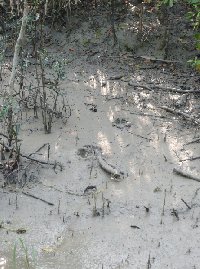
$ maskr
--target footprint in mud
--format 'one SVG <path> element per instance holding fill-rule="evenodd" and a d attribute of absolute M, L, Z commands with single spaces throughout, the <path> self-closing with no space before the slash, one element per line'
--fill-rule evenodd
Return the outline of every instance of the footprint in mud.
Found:
<path fill-rule="evenodd" d="M 130 122 L 123 118 L 117 118 L 113 121 L 112 126 L 116 127 L 120 129 L 129 128 L 131 127 L 131 122 Z"/>
<path fill-rule="evenodd" d="M 101 152 L 101 149 L 99 147 L 91 145 L 86 145 L 83 147 L 78 149 L 77 151 L 77 155 L 83 158 L 87 158 L 91 156 L 94 156 L 96 151 L 97 151 L 97 150 Z"/>

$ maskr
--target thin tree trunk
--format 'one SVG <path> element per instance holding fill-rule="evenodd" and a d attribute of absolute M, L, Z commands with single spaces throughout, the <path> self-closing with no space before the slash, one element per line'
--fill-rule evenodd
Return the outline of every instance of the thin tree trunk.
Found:
<path fill-rule="evenodd" d="M 26 29 L 28 20 L 29 8 L 28 4 L 26 0 L 24 0 L 24 9 L 23 14 L 21 27 L 18 38 L 16 42 L 15 49 L 14 53 L 12 70 L 9 83 L 9 95 L 12 95 L 14 90 L 14 85 L 16 74 L 17 67 L 19 63 L 20 57 L 20 51 L 23 45 L 23 42 L 25 38 Z"/>
<path fill-rule="evenodd" d="M 114 19 L 115 15 L 114 12 L 115 14 L 115 0 L 111 0 L 111 22 L 112 36 L 113 34 L 114 47 L 117 43 L 117 38 L 115 28 L 115 23 Z"/>

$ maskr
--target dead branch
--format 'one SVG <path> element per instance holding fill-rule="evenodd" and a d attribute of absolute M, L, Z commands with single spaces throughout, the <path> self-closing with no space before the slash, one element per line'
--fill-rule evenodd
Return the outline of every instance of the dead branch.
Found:
<path fill-rule="evenodd" d="M 194 156 L 186 159 L 183 159 L 179 160 L 180 162 L 187 161 L 192 161 L 200 159 L 200 156 L 196 156 L 195 158 Z"/>
<path fill-rule="evenodd" d="M 27 192 L 22 191 L 22 195 L 23 194 L 30 197 L 41 201 L 49 205 L 54 206 L 54 204 L 45 200 L 34 195 Z"/>
<path fill-rule="evenodd" d="M 20 228 L 16 229 L 4 226 L 2 222 L 0 225 L 1 230 L 2 229 L 4 229 L 8 232 L 14 232 L 18 234 L 21 234 L 26 233 L 27 230 L 24 228 Z"/>
<path fill-rule="evenodd" d="M 184 119 L 198 125 L 200 124 L 200 121 L 194 117 L 187 114 L 178 110 L 173 109 L 165 106 L 160 106 L 159 108 L 166 110 L 166 111 L 174 114 L 177 115 L 184 117 Z"/>
<path fill-rule="evenodd" d="M 197 139 L 196 139 L 185 144 L 186 145 L 194 144 L 195 143 L 199 143 L 200 142 L 200 138 L 199 138 Z"/>
<path fill-rule="evenodd" d="M 146 56 L 137 56 L 140 57 L 142 59 L 151 61 L 155 62 L 170 63 L 181 63 L 181 61 L 167 60 L 159 58 L 150 57 Z"/>
<path fill-rule="evenodd" d="M 188 209 L 192 209 L 191 208 L 184 199 L 181 198 L 181 201 L 185 204 Z"/>
<path fill-rule="evenodd" d="M 0 132 L 0 136 L 2 136 L 6 138 L 7 139 L 9 139 L 8 136 Z M 21 139 L 17 139 L 18 142 L 23 141 Z"/>
<path fill-rule="evenodd" d="M 8 139 L 8 136 L 2 133 L 0 133 L 0 136 L 2 136 Z"/>
<path fill-rule="evenodd" d="M 157 89 L 157 90 L 161 90 L 169 92 L 178 93 L 199 93 L 200 95 L 200 90 L 183 90 L 175 88 L 164 87 L 160 85 L 154 85 L 150 87 L 150 86 L 143 84 L 134 83 L 133 81 L 129 81 L 128 85 L 130 86 L 142 88 L 146 90 L 153 91 Z"/>
<path fill-rule="evenodd" d="M 48 165 L 52 165 L 55 166 L 56 164 L 56 162 L 48 162 L 40 160 L 33 158 L 28 155 L 29 156 L 20 153 L 19 155 L 22 157 L 23 157 L 29 160 L 33 161 L 37 163 Z"/>
<path fill-rule="evenodd" d="M 124 97 L 122 96 L 114 96 L 112 97 L 106 97 L 106 101 L 115 100 L 124 99 Z"/>
<path fill-rule="evenodd" d="M 46 146 L 50 144 L 49 143 L 45 143 L 40 147 L 33 153 L 29 154 L 29 156 L 27 157 L 29 157 L 36 154 L 37 153 Z"/>
<path fill-rule="evenodd" d="M 113 75 L 115 76 L 111 76 L 110 75 L 109 80 L 119 80 L 123 78 L 123 75 Z"/>
<path fill-rule="evenodd" d="M 175 88 L 164 87 L 160 85 L 154 85 L 153 87 L 158 89 L 171 92 L 178 93 L 199 93 L 200 95 L 200 90 L 183 90 Z"/>
<path fill-rule="evenodd" d="M 140 138 L 147 140 L 149 142 L 153 140 L 150 138 L 145 137 L 137 134 L 135 134 L 132 132 L 128 131 L 128 133 Z"/>
<path fill-rule="evenodd" d="M 146 85 L 142 84 L 134 83 L 133 81 L 129 81 L 128 85 L 130 86 L 142 88 L 150 91 L 153 91 L 153 89 Z"/>
<path fill-rule="evenodd" d="M 24 191 L 22 191 L 21 193 L 25 195 L 32 198 L 39 200 L 49 205 L 54 206 L 54 204 L 43 199 L 34 195 Z M 19 193 L 21 192 L 15 191 L 17 190 L 12 190 L 9 192 Z M 5 191 L 3 192 L 10 193 L 6 191 Z"/>
<path fill-rule="evenodd" d="M 131 114 L 147 117 L 153 117 L 157 118 L 166 119 L 167 117 L 163 115 L 157 115 L 145 113 L 139 112 L 130 112 L 130 114 Z"/>
<path fill-rule="evenodd" d="M 180 175 L 184 177 L 186 177 L 190 179 L 192 179 L 196 181 L 200 182 L 200 177 L 198 177 L 189 172 L 184 171 L 178 168 L 174 168 L 173 171 L 175 173 L 178 175 Z"/>
<path fill-rule="evenodd" d="M 49 162 L 48 160 L 48 162 L 41 160 L 36 159 L 30 156 L 34 153 L 32 153 L 28 155 L 24 155 L 26 154 L 19 153 L 19 157 L 20 156 L 27 159 L 32 161 L 38 163 L 46 165 L 52 165 L 55 170 L 56 167 L 60 167 L 60 171 L 62 171 L 63 167 L 62 164 L 56 161 L 54 162 Z M 5 146 L 4 143 L 0 142 L 0 146 L 1 145 L 8 149 L 9 150 L 10 150 L 8 146 L 7 148 L 6 144 Z M 43 148 L 44 146 L 43 144 L 43 146 L 39 148 L 39 150 Z M 15 148 L 14 150 L 13 148 L 14 152 L 16 152 Z"/>
<path fill-rule="evenodd" d="M 127 55 L 123 55 L 130 58 L 139 58 L 149 61 L 157 62 L 168 63 L 182 63 L 181 61 L 169 60 L 167 60 L 159 58 L 152 57 L 146 56 L 141 56 Z"/>
<path fill-rule="evenodd" d="M 67 190 L 62 190 L 58 188 L 56 188 L 56 187 L 51 185 L 47 185 L 41 182 L 38 182 L 43 186 L 49 188 L 50 188 L 61 193 L 65 193 L 70 195 L 79 196 L 80 197 L 81 196 L 85 196 L 85 194 L 82 194 L 71 191 L 66 189 Z"/>

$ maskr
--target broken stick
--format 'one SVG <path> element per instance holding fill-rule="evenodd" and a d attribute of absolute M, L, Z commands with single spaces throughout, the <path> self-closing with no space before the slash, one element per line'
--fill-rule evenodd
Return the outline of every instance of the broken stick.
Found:
<path fill-rule="evenodd" d="M 20 156 L 27 159 L 35 162 L 38 163 L 46 165 L 52 165 L 54 167 L 59 166 L 61 171 L 62 171 L 62 164 L 58 162 L 54 161 L 56 162 L 50 162 L 46 161 L 48 162 L 41 160 L 36 159 L 32 157 L 31 158 L 32 153 L 28 155 L 27 155 L 20 153 L 19 154 Z M 4 146 L 5 148 L 9 149 L 9 147 L 0 142 L 0 145 Z"/>
<path fill-rule="evenodd" d="M 191 208 L 184 199 L 181 198 L 181 201 L 186 205 L 188 209 L 192 209 Z"/>
<path fill-rule="evenodd" d="M 45 200 L 34 195 L 27 192 L 21 191 L 23 192 L 21 193 L 25 195 L 33 198 L 41 201 L 51 206 L 54 206 L 54 204 Z"/>
<path fill-rule="evenodd" d="M 193 175 L 189 172 L 184 171 L 177 168 L 174 168 L 173 171 L 175 173 L 178 175 L 180 175 L 184 177 L 186 177 L 190 179 L 192 179 L 196 181 L 200 182 L 200 177 L 198 177 L 194 175 Z"/>

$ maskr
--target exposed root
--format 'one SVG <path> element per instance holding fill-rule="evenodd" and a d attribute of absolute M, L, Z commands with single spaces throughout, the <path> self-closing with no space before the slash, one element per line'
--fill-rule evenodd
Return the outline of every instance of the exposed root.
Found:
<path fill-rule="evenodd" d="M 173 109 L 165 106 L 161 106 L 160 108 L 165 110 L 166 111 L 174 114 L 180 116 L 184 117 L 184 119 L 193 123 L 194 124 L 199 125 L 200 123 L 200 121 L 193 116 L 191 115 L 189 115 L 185 113 L 178 110 Z"/>
<path fill-rule="evenodd" d="M 115 180 L 120 180 L 124 174 L 123 172 L 117 170 L 115 166 L 112 165 L 107 163 L 107 162 L 102 156 L 99 152 L 96 151 L 96 154 L 98 162 L 100 166 L 103 170 L 109 174 L 114 177 Z"/>
<path fill-rule="evenodd" d="M 95 155 L 100 167 L 107 173 L 111 175 L 111 178 L 117 181 L 120 181 L 124 176 L 124 172 L 118 170 L 115 166 L 108 163 L 102 156 L 101 151 L 102 151 L 100 147 L 95 146 L 91 145 L 85 145 L 84 147 L 78 150 L 77 154 L 81 156 L 83 158 L 87 158 Z"/>

